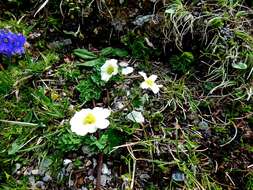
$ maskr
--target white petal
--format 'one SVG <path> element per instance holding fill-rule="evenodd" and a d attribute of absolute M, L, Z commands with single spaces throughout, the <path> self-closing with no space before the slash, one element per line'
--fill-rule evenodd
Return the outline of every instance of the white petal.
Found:
<path fill-rule="evenodd" d="M 150 75 L 152 76 L 148 77 L 150 80 L 155 81 L 157 79 L 157 75 Z"/>
<path fill-rule="evenodd" d="M 141 83 L 140 87 L 143 89 L 148 89 L 150 87 L 148 85 L 145 81 Z"/>
<path fill-rule="evenodd" d="M 88 108 L 84 109 L 82 109 L 74 114 L 80 116 L 82 115 L 86 115 L 92 111 L 92 109 Z"/>
<path fill-rule="evenodd" d="M 83 126 L 87 128 L 86 130 L 89 132 L 87 133 L 95 133 L 97 130 L 96 124 L 92 124 L 88 125 Z"/>
<path fill-rule="evenodd" d="M 159 92 L 159 86 L 155 84 L 151 87 L 151 89 L 155 95 L 156 94 Z"/>
<path fill-rule="evenodd" d="M 124 61 L 122 61 L 118 64 L 122 67 L 127 67 L 128 65 L 128 63 Z"/>
<path fill-rule="evenodd" d="M 95 107 L 92 111 L 93 113 L 96 117 L 96 118 L 100 119 L 104 119 L 110 116 L 111 112 L 111 110 L 104 108 L 99 107 Z"/>
<path fill-rule="evenodd" d="M 118 60 L 114 59 L 109 59 L 108 61 L 107 59 L 105 63 L 109 65 L 109 64 L 116 65 L 117 65 Z"/>
<path fill-rule="evenodd" d="M 131 120 L 131 121 L 139 123 L 143 123 L 145 119 L 144 118 L 141 112 L 133 111 L 127 115 L 127 119 Z"/>
<path fill-rule="evenodd" d="M 127 75 L 133 72 L 134 68 L 133 70 L 133 67 L 127 67 L 122 69 L 122 73 L 123 75 Z"/>
<path fill-rule="evenodd" d="M 101 68 L 101 72 L 106 72 L 106 71 L 108 67 L 109 64 L 110 66 L 110 63 L 106 62 L 105 62 Z"/>
<path fill-rule="evenodd" d="M 83 124 L 83 120 L 87 114 L 91 112 L 91 109 L 83 109 L 80 111 L 75 113 L 75 115 L 71 118 L 70 123 L 71 126 L 82 126 Z"/>
<path fill-rule="evenodd" d="M 94 124 L 92 125 L 86 125 L 83 123 L 84 119 L 87 115 L 87 114 L 92 113 L 92 110 L 90 109 L 83 109 L 80 111 L 75 113 L 75 115 L 71 118 L 70 123 L 71 127 L 71 131 L 79 135 L 83 136 L 87 134 L 88 133 L 92 133 L 96 132 L 97 129 Z"/>
<path fill-rule="evenodd" d="M 99 119 L 96 123 L 96 127 L 100 129 L 104 129 L 108 127 L 110 123 L 107 119 Z"/>
<path fill-rule="evenodd" d="M 101 68 L 101 71 L 107 72 L 106 71 L 109 66 L 113 66 L 114 68 L 118 68 L 117 62 L 119 62 L 115 59 L 109 59 L 111 60 L 106 60 L 106 61 Z"/>
<path fill-rule="evenodd" d="M 110 80 L 109 79 L 113 76 L 111 75 L 110 75 L 106 72 L 101 71 L 101 80 L 106 81 L 106 82 Z"/>
<path fill-rule="evenodd" d="M 146 73 L 142 72 L 138 72 L 144 79 L 145 81 L 147 78 L 147 77 Z"/>
<path fill-rule="evenodd" d="M 71 131 L 77 134 L 78 135 L 82 136 L 86 135 L 89 131 L 88 129 L 87 131 L 88 127 L 83 126 L 85 125 L 79 125 L 81 126 L 73 125 L 75 126 L 71 126 Z"/>
<path fill-rule="evenodd" d="M 115 62 L 117 63 L 113 62 L 110 64 L 114 69 L 114 70 L 112 74 L 113 75 L 119 74 L 118 73 L 118 67 L 117 62 Z M 116 59 L 116 61 L 117 61 L 117 60 Z"/>

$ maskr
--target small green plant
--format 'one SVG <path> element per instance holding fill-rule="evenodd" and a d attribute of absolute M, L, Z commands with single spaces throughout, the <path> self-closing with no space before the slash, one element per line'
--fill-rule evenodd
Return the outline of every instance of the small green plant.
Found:
<path fill-rule="evenodd" d="M 87 78 L 89 79 L 82 80 L 76 87 L 76 89 L 80 92 L 80 96 L 79 97 L 82 102 L 85 103 L 92 100 L 98 100 L 100 99 L 102 94 L 102 90 L 100 86 L 94 82 L 91 78 Z"/>
<path fill-rule="evenodd" d="M 170 58 L 169 62 L 172 68 L 172 70 L 180 73 L 184 73 L 183 74 L 189 71 L 190 71 L 190 70 L 193 65 L 194 61 L 194 57 L 192 53 L 190 52 L 183 52 L 182 54 L 178 55 L 174 55 Z"/>
<path fill-rule="evenodd" d="M 142 59 L 147 60 L 153 55 L 157 55 L 160 53 L 156 51 L 158 50 L 153 50 L 152 48 L 148 46 L 146 41 L 144 37 L 143 36 L 139 36 L 132 32 L 129 32 L 129 33 L 121 38 L 121 42 L 131 51 L 131 55 L 138 59 Z"/>
<path fill-rule="evenodd" d="M 103 81 L 105 76 L 100 74 L 102 73 L 99 72 L 102 72 L 100 68 L 106 61 L 106 57 L 110 56 L 119 57 L 125 57 L 129 54 L 128 53 L 127 51 L 116 48 L 107 47 L 107 48 L 102 49 L 98 55 L 85 49 L 78 49 L 74 50 L 74 54 L 82 59 L 78 62 L 75 64 L 78 66 L 90 68 L 92 69 L 92 73 L 89 74 L 85 79 L 80 81 L 76 88 L 80 93 L 80 100 L 85 103 L 92 100 L 98 100 L 101 98 L 103 86 L 105 86 L 105 82 Z M 114 69 L 113 66 L 112 69 Z"/>

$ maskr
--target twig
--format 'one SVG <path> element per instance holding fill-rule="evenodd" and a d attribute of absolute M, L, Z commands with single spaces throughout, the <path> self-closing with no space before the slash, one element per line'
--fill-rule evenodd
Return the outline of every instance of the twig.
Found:
<path fill-rule="evenodd" d="M 136 165 L 136 161 L 137 160 L 133 159 L 133 165 L 132 178 L 130 188 L 131 189 L 135 188 L 134 187 L 135 177 Z"/>
<path fill-rule="evenodd" d="M 39 7 L 39 9 L 35 12 L 34 17 L 44 8 L 49 1 L 50 0 L 45 0 L 43 4 Z"/>
<path fill-rule="evenodd" d="M 96 186 L 96 190 L 100 190 L 101 188 L 101 177 L 103 162 L 103 153 L 101 153 L 99 154 L 98 165 L 97 171 Z"/>
<path fill-rule="evenodd" d="M 133 168 L 131 181 L 130 188 L 132 190 L 134 187 L 135 178 L 136 166 L 136 160 L 137 162 L 135 155 L 134 154 L 131 146 L 127 146 L 127 149 L 129 152 L 133 161 Z"/>
<path fill-rule="evenodd" d="M 38 126 L 39 124 L 24 122 L 15 121 L 5 120 L 0 120 L 0 122 L 7 123 L 14 125 L 27 126 Z"/>
<path fill-rule="evenodd" d="M 235 188 L 235 184 L 232 179 L 229 175 L 228 172 L 225 172 L 225 174 L 229 179 Z"/>

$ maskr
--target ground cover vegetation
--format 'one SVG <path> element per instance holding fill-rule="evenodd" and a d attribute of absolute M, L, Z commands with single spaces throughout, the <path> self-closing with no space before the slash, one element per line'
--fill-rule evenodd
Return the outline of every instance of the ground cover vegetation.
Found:
<path fill-rule="evenodd" d="M 75 190 L 100 189 L 196 189 L 205 190 L 232 189 L 253 190 L 253 58 L 252 1 L 248 0 L 134 0 L 7 0 L 0 3 L 0 174 L 0 189 L 7 190 L 45 189 L 56 190 L 71 189 Z"/>

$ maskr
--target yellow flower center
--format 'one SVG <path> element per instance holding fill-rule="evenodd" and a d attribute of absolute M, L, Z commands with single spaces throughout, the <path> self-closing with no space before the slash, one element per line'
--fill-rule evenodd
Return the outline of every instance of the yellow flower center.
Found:
<path fill-rule="evenodd" d="M 93 124 L 97 121 L 96 120 L 95 116 L 91 113 L 87 114 L 88 115 L 84 118 L 83 122 L 85 125 L 89 124 Z"/>
<path fill-rule="evenodd" d="M 146 79 L 146 81 L 144 81 L 148 84 L 147 85 L 151 87 L 152 85 L 153 87 L 154 81 L 150 79 Z"/>
<path fill-rule="evenodd" d="M 114 67 L 111 65 L 110 64 L 107 68 L 107 72 L 110 76 L 114 71 Z"/>

